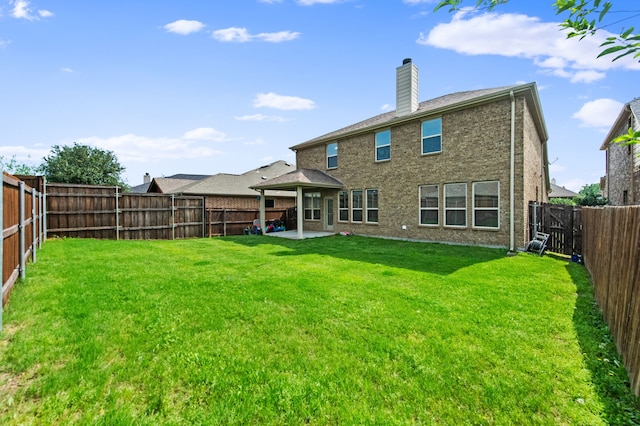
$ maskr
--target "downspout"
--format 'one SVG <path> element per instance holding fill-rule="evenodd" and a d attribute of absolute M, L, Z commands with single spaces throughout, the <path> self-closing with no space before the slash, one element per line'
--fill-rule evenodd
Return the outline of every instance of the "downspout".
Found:
<path fill-rule="evenodd" d="M 510 202 L 509 239 L 510 237 L 509 246 L 509 251 L 513 253 L 515 250 L 515 234 L 514 223 L 515 201 L 515 101 L 514 92 L 510 90 L 511 106 L 510 153 L 510 185 L 509 189 L 510 193 Z"/>

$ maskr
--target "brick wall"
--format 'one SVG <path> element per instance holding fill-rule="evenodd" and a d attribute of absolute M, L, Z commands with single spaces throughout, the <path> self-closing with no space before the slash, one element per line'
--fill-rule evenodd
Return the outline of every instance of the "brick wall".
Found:
<path fill-rule="evenodd" d="M 323 197 L 335 197 L 335 231 L 349 231 L 357 234 L 507 247 L 509 242 L 510 115 L 512 102 L 507 99 L 450 113 L 442 115 L 442 153 L 421 155 L 421 119 L 391 126 L 391 160 L 383 162 L 375 162 L 375 132 L 338 139 L 338 168 L 326 171 L 325 144 L 297 150 L 297 164 L 299 168 L 318 168 L 344 182 L 347 190 L 360 189 L 379 189 L 379 220 L 377 224 L 338 222 L 338 199 L 336 191 L 323 191 Z M 523 247 L 526 242 L 527 202 L 535 198 L 536 186 L 541 201 L 546 192 L 542 162 L 542 147 L 523 97 L 518 99 L 516 126 L 516 247 Z M 500 227 L 496 230 L 472 229 L 472 183 L 480 181 L 500 181 Z M 467 225 L 464 229 L 445 227 L 443 213 L 444 200 L 443 187 L 447 183 L 467 183 Z M 419 185 L 438 184 L 440 191 L 440 226 L 419 226 Z M 305 229 L 322 230 L 325 224 L 321 221 L 305 221 Z"/>

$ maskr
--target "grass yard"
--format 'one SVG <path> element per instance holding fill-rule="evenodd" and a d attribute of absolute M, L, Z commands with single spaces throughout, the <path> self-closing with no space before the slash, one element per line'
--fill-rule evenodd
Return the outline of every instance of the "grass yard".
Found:
<path fill-rule="evenodd" d="M 18 283 L 4 312 L 4 327 L 0 340 L 0 424 L 149 424 L 452 424 L 639 424 L 639 401 L 629 392 L 625 373 L 595 304 L 585 268 L 551 256 L 519 255 L 507 258 L 504 250 L 338 236 L 300 241 L 248 236 L 181 241 L 142 241 L 48 240 L 34 265 L 29 265 L 26 280 Z"/>

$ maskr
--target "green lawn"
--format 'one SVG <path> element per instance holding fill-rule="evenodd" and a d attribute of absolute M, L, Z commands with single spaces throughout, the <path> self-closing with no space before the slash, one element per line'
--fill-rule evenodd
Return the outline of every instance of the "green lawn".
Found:
<path fill-rule="evenodd" d="M 326 424 L 633 424 L 640 419 L 639 401 L 629 393 L 625 373 L 595 304 L 585 268 L 548 255 L 540 257 L 523 253 L 509 258 L 503 250 L 339 236 L 300 241 L 267 237 L 248 236 L 180 241 L 140 241 L 48 240 L 27 273 L 27 280 L 18 283 L 4 312 L 4 327 L 0 340 L 0 424 Z"/>

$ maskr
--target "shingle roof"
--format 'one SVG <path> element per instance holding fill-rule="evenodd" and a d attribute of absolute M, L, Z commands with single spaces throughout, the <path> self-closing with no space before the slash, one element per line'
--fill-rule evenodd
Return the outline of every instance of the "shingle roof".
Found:
<path fill-rule="evenodd" d="M 256 191 L 250 188 L 254 185 L 267 180 L 287 173 L 295 169 L 295 166 L 285 161 L 280 160 L 270 164 L 251 170 L 240 175 L 220 173 L 201 180 L 196 182 L 192 182 L 176 190 L 182 194 L 213 195 L 246 196 L 257 196 Z M 295 194 L 284 191 L 270 191 L 265 195 L 272 196 L 295 196 Z"/>
<path fill-rule="evenodd" d="M 572 198 L 578 195 L 577 193 L 555 184 L 552 181 L 550 185 L 551 191 L 548 195 L 549 198 Z"/>
<path fill-rule="evenodd" d="M 304 187 L 323 188 L 328 188 L 339 189 L 344 187 L 344 184 L 337 179 L 317 169 L 299 169 L 283 175 L 255 185 L 252 188 L 261 189 L 269 189 L 273 188 L 286 189 L 294 189 L 300 186 Z"/>
<path fill-rule="evenodd" d="M 130 188 L 129 192 L 134 193 L 147 193 L 148 189 L 151 184 L 151 182 L 147 182 Z"/>
<path fill-rule="evenodd" d="M 165 177 L 168 178 L 176 179 L 195 180 L 193 181 L 201 180 L 205 178 L 209 177 L 212 175 L 191 174 L 176 174 L 174 175 Z"/>
<path fill-rule="evenodd" d="M 162 178 L 154 178 L 150 184 L 149 189 L 153 189 L 153 192 L 168 193 L 176 193 L 181 188 L 188 185 L 193 183 L 193 180 L 184 179 Z"/>
<path fill-rule="evenodd" d="M 407 116 L 397 117 L 395 111 L 387 112 L 323 135 L 291 147 L 294 150 L 320 143 L 329 139 L 333 139 L 373 128 L 387 126 L 410 119 L 431 114 L 437 114 L 445 110 L 460 108 L 474 102 L 480 102 L 492 99 L 496 97 L 508 96 L 510 91 L 514 91 L 521 90 L 525 91 L 530 90 L 535 87 L 535 83 L 530 83 L 526 84 L 459 92 L 424 101 L 420 103 L 417 111 Z M 546 141 L 546 130 L 543 117 L 537 117 L 539 121 L 539 130 L 542 134 L 542 139 Z M 535 99 L 532 101 L 536 102 L 539 100 Z"/>

